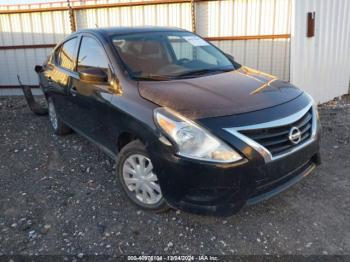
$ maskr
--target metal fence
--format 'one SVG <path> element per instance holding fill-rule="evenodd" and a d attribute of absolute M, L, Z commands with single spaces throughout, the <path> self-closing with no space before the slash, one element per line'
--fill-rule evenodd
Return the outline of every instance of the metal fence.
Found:
<path fill-rule="evenodd" d="M 296 1 L 294 8 L 293 21 L 291 65 L 291 78 L 292 82 L 311 94 L 318 102 L 325 102 L 335 97 L 348 93 L 350 86 L 350 0 L 316 0 L 304 0 L 302 1 Z M 306 14 L 309 12 L 315 12 L 315 37 L 306 38 Z"/>
<path fill-rule="evenodd" d="M 192 1 L 188 0 L 146 0 L 142 1 L 118 0 L 102 0 L 100 1 L 71 1 L 71 7 L 74 18 L 73 25 L 76 29 L 115 26 L 135 26 L 146 25 L 173 26 L 191 30 L 195 29 L 197 33 L 211 41 L 226 52 L 232 54 L 238 62 L 275 75 L 283 79 L 289 80 L 291 16 L 291 0 L 209 0 L 205 1 L 201 0 Z M 66 1 L 57 3 L 37 4 L 15 6 L 0 6 L 0 86 L 17 86 L 16 74 L 20 74 L 24 83 L 32 85 L 36 84 L 37 80 L 33 70 L 34 64 L 41 64 L 54 45 L 65 36 L 71 33 L 70 14 Z"/>

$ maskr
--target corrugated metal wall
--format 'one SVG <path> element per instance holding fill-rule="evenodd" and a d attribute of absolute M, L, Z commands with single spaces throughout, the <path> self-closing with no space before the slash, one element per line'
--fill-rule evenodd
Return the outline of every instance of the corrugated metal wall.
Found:
<path fill-rule="evenodd" d="M 199 20 L 197 31 L 200 35 L 212 37 L 215 36 L 228 36 L 265 35 L 290 34 L 290 24 L 291 4 L 291 0 L 226 0 L 217 2 L 200 2 L 197 11 L 197 16 Z M 212 42 L 226 52 L 232 54 L 236 60 L 248 66 L 274 75 L 285 80 L 289 80 L 289 75 L 290 39 L 262 39 L 258 40 L 215 41 Z"/>
<path fill-rule="evenodd" d="M 197 33 L 204 37 L 251 36 L 285 34 L 290 34 L 291 0 L 224 0 L 220 1 L 202 1 L 196 2 L 196 23 Z M 188 30 L 192 29 L 191 10 L 190 2 L 117 7 L 82 9 L 75 10 L 77 29 L 110 26 L 121 26 L 152 25 L 181 27 Z M 5 7 L 0 7 L 0 46 L 5 46 L 39 44 L 52 44 L 57 42 L 70 32 L 68 11 L 57 11 L 14 14 L 1 14 L 1 9 L 5 10 Z M 288 37 L 284 39 L 223 40 L 212 42 L 235 57 L 237 61 L 248 66 L 273 74 L 283 79 L 289 80 L 289 73 L 290 41 Z M 19 73 L 25 83 L 34 85 L 38 82 L 32 68 L 36 64 L 40 64 L 49 53 L 50 49 L 37 48 L 35 49 L 22 49 L 0 50 L 0 85 L 17 85 L 16 74 Z M 72 3 L 73 7 L 88 5 L 117 3 L 122 2 L 141 2 L 134 0 L 105 0 L 103 1 L 85 1 L 81 3 L 77 1 Z M 66 3 L 54 3 L 54 4 L 22 6 L 21 8 L 65 7 Z"/>
<path fill-rule="evenodd" d="M 350 0 L 304 0 L 302 1 L 294 0 L 293 23 L 291 61 L 291 81 L 310 93 L 318 102 L 324 102 L 348 92 L 350 79 Z M 315 19 L 316 26 L 315 37 L 309 38 L 306 37 L 306 22 L 307 12 L 315 12 Z"/>
<path fill-rule="evenodd" d="M 57 43 L 65 36 L 71 33 L 68 21 L 68 11 L 56 11 L 54 12 L 43 12 L 15 14 L 0 14 L 0 46 L 36 45 Z M 41 64 L 50 52 L 51 48 L 35 48 L 30 49 L 14 49 L 0 50 L 0 85 L 18 85 L 16 76 L 17 72 L 20 75 L 24 83 L 31 84 L 37 84 L 37 78 L 33 71 L 34 64 Z"/>
<path fill-rule="evenodd" d="M 77 13 L 77 28 L 94 28 L 97 24 L 99 27 L 118 26 L 137 26 L 148 25 L 169 26 L 173 26 L 191 30 L 191 7 L 190 3 L 177 3 L 173 4 L 151 5 L 141 6 L 125 7 L 105 8 L 95 9 L 79 10 Z"/>

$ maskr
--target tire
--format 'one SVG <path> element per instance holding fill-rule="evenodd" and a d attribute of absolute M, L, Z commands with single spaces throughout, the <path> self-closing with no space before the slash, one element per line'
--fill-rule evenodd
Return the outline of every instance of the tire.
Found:
<path fill-rule="evenodd" d="M 156 174 L 153 173 L 153 166 L 148 154 L 143 144 L 138 140 L 134 140 L 125 146 L 118 154 L 116 164 L 117 175 L 120 183 L 124 191 L 129 199 L 140 208 L 156 212 L 163 212 L 170 209 L 162 195 Z"/>
<path fill-rule="evenodd" d="M 55 134 L 60 135 L 65 135 L 71 133 L 72 130 L 66 125 L 61 121 L 57 115 L 56 111 L 52 98 L 49 97 L 48 100 L 48 110 L 49 118 L 50 122 Z"/>

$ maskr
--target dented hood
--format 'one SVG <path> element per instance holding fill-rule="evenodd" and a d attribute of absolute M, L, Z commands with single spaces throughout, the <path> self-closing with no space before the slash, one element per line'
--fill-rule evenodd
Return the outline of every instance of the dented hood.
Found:
<path fill-rule="evenodd" d="M 245 67 L 243 67 L 235 71 L 196 78 L 174 80 L 170 81 L 145 81 L 139 82 L 139 88 L 141 96 L 161 106 L 164 106 L 174 110 L 189 118 L 200 118 L 224 116 L 250 112 L 275 106 L 293 100 L 303 92 L 287 82 L 279 80 L 273 76 Z"/>

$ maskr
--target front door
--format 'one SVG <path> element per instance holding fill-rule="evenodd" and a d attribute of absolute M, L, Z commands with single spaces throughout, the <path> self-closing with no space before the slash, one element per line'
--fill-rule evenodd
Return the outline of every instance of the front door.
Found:
<path fill-rule="evenodd" d="M 72 79 L 72 89 L 74 93 L 72 99 L 75 105 L 76 111 L 74 112 L 76 120 L 77 129 L 94 141 L 111 151 L 115 151 L 117 130 L 117 125 L 113 119 L 112 115 L 111 100 L 114 94 L 111 90 L 110 82 L 114 76 L 110 62 L 102 45 L 97 39 L 92 36 L 87 35 L 83 35 L 78 52 L 77 69 L 78 77 Z M 87 83 L 79 79 L 79 74 L 90 68 L 98 68 L 107 74 L 108 80 L 106 83 Z"/>

